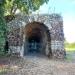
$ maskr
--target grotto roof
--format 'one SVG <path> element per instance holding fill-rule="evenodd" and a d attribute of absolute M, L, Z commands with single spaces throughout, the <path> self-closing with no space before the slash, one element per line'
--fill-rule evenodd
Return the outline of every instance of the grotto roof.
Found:
<path fill-rule="evenodd" d="M 22 14 L 16 15 L 15 19 L 10 21 L 10 22 L 7 23 L 7 24 L 10 29 L 15 28 L 21 28 L 19 27 L 24 26 L 29 23 L 34 21 L 44 23 L 45 25 L 45 23 L 49 24 L 54 21 L 56 20 L 57 21 L 63 21 L 61 16 L 58 14 L 52 13 L 54 14 L 34 14 L 27 16 L 29 15 L 24 15 Z"/>

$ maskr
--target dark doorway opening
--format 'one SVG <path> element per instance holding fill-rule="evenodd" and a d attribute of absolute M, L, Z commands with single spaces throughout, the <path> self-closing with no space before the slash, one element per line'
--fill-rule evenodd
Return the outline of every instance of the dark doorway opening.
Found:
<path fill-rule="evenodd" d="M 33 22 L 28 24 L 25 26 L 25 45 L 24 43 L 25 46 L 24 51 L 24 55 L 31 54 L 35 54 L 33 55 L 37 54 L 41 54 L 45 55 L 46 54 L 46 50 L 47 44 L 50 40 L 49 31 L 47 27 L 42 23 L 37 22 Z"/>
<path fill-rule="evenodd" d="M 40 49 L 42 48 L 42 43 L 41 45 L 42 41 L 42 34 L 38 31 L 41 31 L 37 29 L 33 29 L 30 36 L 28 36 L 27 41 L 27 45 L 28 53 L 40 53 Z"/>
<path fill-rule="evenodd" d="M 33 52 L 39 53 L 41 51 L 39 50 L 41 46 L 40 39 L 40 38 L 36 36 L 33 36 L 28 39 L 28 45 L 29 43 L 28 48 L 29 53 L 35 53 Z"/>

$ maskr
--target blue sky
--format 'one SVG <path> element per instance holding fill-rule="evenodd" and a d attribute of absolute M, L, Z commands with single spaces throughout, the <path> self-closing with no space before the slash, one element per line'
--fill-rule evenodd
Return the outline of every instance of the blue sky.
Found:
<path fill-rule="evenodd" d="M 46 3 L 41 6 L 40 7 L 40 8 L 37 12 L 44 14 L 57 13 L 61 14 L 63 17 L 64 24 L 63 22 L 64 26 L 63 24 L 64 28 L 64 31 L 66 40 L 69 42 L 75 42 L 75 0 L 49 0 L 48 4 L 46 4 Z"/>

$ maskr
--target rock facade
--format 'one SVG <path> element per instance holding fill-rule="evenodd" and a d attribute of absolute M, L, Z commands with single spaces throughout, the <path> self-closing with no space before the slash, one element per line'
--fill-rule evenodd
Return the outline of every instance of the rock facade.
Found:
<path fill-rule="evenodd" d="M 39 22 L 44 24 L 48 27 L 50 34 L 49 34 L 51 37 L 51 41 L 49 45 L 48 46 L 50 45 L 51 46 L 52 56 L 52 57 L 57 58 L 64 58 L 65 56 L 64 43 L 64 39 L 63 24 L 63 18 L 58 14 L 51 14 L 47 15 L 32 15 L 28 16 L 20 15 L 16 16 L 16 18 L 10 22 L 8 23 L 7 23 L 10 30 L 8 34 L 8 38 L 10 49 L 11 50 L 13 51 L 11 52 L 20 52 L 20 55 L 23 56 L 24 56 L 23 52 L 24 54 L 24 46 L 25 40 L 24 37 L 25 39 L 24 31 L 24 27 L 29 23 L 33 22 L 34 21 Z M 47 52 L 48 54 L 48 51 Z"/>

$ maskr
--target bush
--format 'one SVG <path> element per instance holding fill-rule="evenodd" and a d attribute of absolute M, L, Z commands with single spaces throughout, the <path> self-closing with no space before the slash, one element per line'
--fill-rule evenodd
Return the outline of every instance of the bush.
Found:
<path fill-rule="evenodd" d="M 0 5 L 0 54 L 4 54 L 4 48 L 6 36 L 6 23 L 4 19 L 4 15 L 3 12 L 4 14 L 2 5 Z"/>

